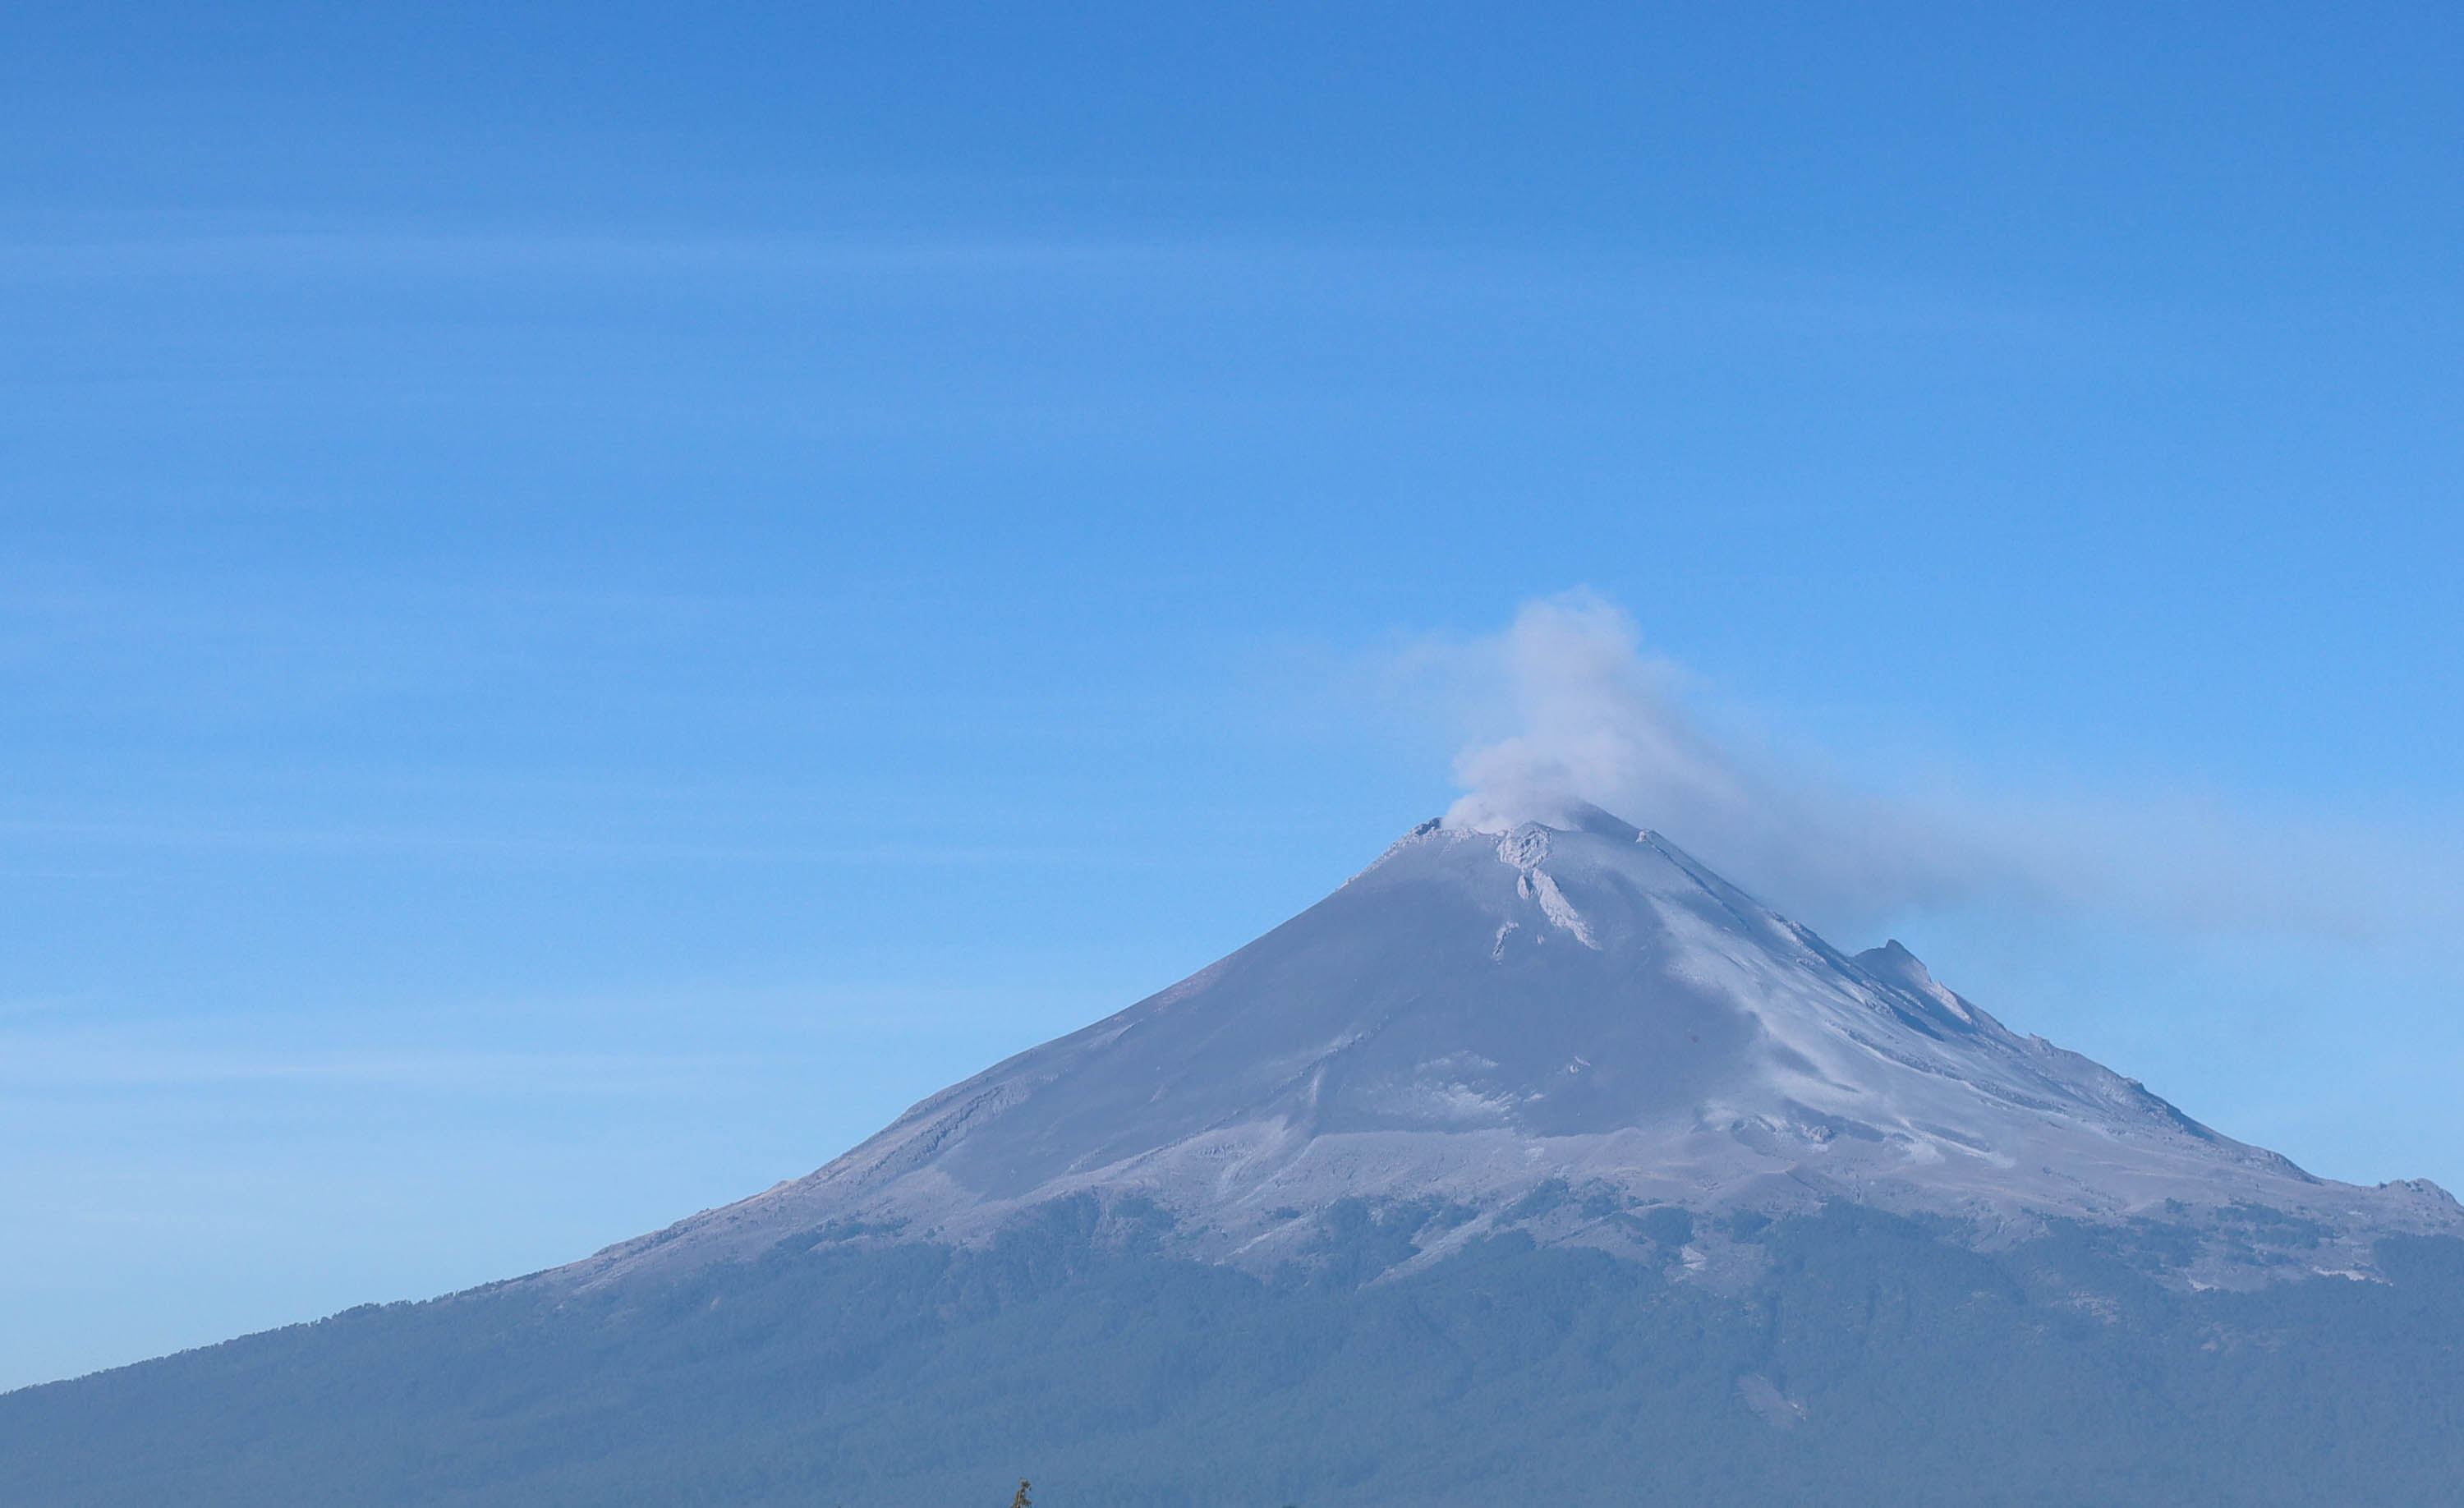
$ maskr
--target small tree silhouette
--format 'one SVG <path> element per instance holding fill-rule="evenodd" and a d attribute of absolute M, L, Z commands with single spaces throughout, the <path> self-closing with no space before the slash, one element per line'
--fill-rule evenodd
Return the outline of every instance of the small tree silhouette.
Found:
<path fill-rule="evenodd" d="M 1030 1484 L 1026 1479 L 1021 1479 L 1010 1508 L 1031 1508 Z"/>

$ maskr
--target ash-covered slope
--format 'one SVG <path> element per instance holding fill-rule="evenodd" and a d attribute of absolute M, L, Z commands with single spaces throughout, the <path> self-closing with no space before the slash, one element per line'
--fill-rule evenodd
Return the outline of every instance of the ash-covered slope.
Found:
<path fill-rule="evenodd" d="M 1552 826 L 1529 822 L 1501 833 L 1426 823 L 1320 904 L 1198 974 L 1110 1018 L 1007 1060 L 922 1103 L 874 1138 L 808 1177 L 605 1252 L 552 1277 L 582 1283 L 749 1256 L 799 1235 L 978 1242 L 1030 1208 L 1077 1194 L 1160 1207 L 1183 1254 L 1265 1270 L 1301 1254 L 1337 1203 L 1418 1201 L 1442 1214 L 1416 1238 L 1424 1264 L 1483 1235 L 1523 1228 L 1546 1244 L 1629 1245 L 1639 1206 L 1786 1214 L 1832 1201 L 1959 1217 L 1982 1244 L 2016 1238 L 2062 1216 L 2107 1222 L 2152 1214 L 2192 1228 L 2253 1207 L 2288 1215 L 2299 1256 L 2251 1262 L 2251 1221 L 2231 1218 L 2238 1259 L 2186 1267 L 2186 1282 L 2248 1282 L 2267 1274 L 2368 1272 L 2376 1236 L 2464 1230 L 2464 1212 L 2432 1185 L 2337 1185 L 2201 1126 L 2129 1079 L 2001 1023 L 1939 984 L 1897 943 L 1851 958 L 1727 885 L 1666 841 L 1587 807 Z M 1695 1250 L 1691 1265 L 1717 1274 L 1719 1252 Z"/>

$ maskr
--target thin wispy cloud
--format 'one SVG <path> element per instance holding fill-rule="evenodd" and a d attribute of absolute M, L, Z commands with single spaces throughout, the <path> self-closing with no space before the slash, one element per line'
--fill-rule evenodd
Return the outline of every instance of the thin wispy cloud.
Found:
<path fill-rule="evenodd" d="M 83 1035 L 8 1038 L 7 1061 L 0 1064 L 0 1088 L 53 1097 L 105 1091 L 259 1090 L 280 1085 L 344 1090 L 373 1088 L 438 1093 L 488 1093 L 524 1098 L 547 1094 L 676 1094 L 762 1068 L 766 1060 L 759 1052 L 699 1053 L 450 1052 L 373 1049 L 298 1049 L 166 1046 L 148 1040 L 130 1041 L 128 1034 L 91 1033 Z"/>

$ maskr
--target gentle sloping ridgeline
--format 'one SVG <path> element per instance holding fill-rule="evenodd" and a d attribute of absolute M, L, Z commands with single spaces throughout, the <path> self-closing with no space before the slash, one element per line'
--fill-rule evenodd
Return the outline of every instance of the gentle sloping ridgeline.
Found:
<path fill-rule="evenodd" d="M 2243 1293 L 2181 1293 L 2154 1281 L 2167 1232 L 2070 1227 L 2015 1251 L 1981 1256 L 1925 1226 L 1846 1206 L 1744 1234 L 1769 1249 L 1768 1270 L 1744 1295 L 1666 1281 L 1660 1265 L 1500 1237 L 1414 1274 L 1366 1282 L 1410 1250 L 1411 1218 L 1355 1211 L 1332 1224 L 1323 1264 L 1271 1280 L 1176 1258 L 1084 1204 L 1061 1204 L 984 1251 L 843 1243 L 552 1304 L 523 1283 L 374 1309 L 0 1398 L 0 1502 L 58 1508 L 570 1507 L 991 1504 L 1027 1475 L 1048 1508 L 1247 1504 L 1890 1505 L 2419 1504 L 2464 1501 L 2464 1241 L 2397 1237 L 2381 1248 L 2388 1283 L 2319 1277 Z M 1668 1261 L 1687 1232 L 1661 1230 Z"/>

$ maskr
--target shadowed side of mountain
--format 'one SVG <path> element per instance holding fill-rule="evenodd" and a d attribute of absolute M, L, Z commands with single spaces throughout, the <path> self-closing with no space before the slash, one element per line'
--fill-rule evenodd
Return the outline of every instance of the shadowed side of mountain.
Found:
<path fill-rule="evenodd" d="M 1938 1225 L 1844 1205 L 1769 1224 L 1740 1213 L 1719 1234 L 1670 1207 L 1637 1215 L 1639 1259 L 1500 1235 L 1420 1267 L 1408 1259 L 1449 1218 L 1443 1208 L 1346 1204 L 1312 1224 L 1307 1257 L 1267 1276 L 1173 1257 L 1162 1212 L 1073 1198 L 1041 1209 L 979 1247 L 829 1243 L 554 1300 L 511 1283 L 430 1303 L 371 1309 L 0 1399 L 0 1502 L 57 1508 L 602 1508 L 992 1501 L 1023 1475 L 1055 1508 L 1215 1503 L 1824 1505 L 2351 1504 L 2448 1502 L 2464 1475 L 2464 1242 L 2400 1236 L 2382 1243 L 2386 1282 L 2314 1278 L 2244 1292 L 2184 1292 L 2161 1279 L 2189 1250 L 2167 1227 L 2062 1224 L 2025 1247 L 1985 1255 Z M 1757 1273 L 1730 1290 L 1676 1279 L 1713 1235 L 1760 1254 Z"/>

